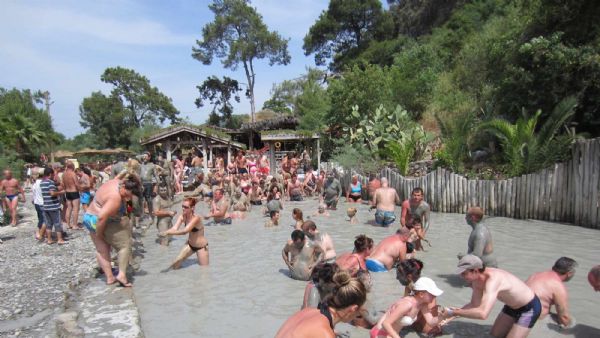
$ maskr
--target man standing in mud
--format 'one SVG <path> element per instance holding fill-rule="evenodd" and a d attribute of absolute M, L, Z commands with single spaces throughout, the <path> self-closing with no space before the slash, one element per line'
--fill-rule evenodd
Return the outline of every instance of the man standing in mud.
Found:
<path fill-rule="evenodd" d="M 332 210 L 336 210 L 338 201 L 341 195 L 342 189 L 340 181 L 335 177 L 335 173 L 332 171 L 327 173 L 327 178 L 324 183 L 323 198 L 327 208 Z"/>
<path fill-rule="evenodd" d="M 430 207 L 428 203 L 424 201 L 424 196 L 422 188 L 417 187 L 412 190 L 411 194 L 411 198 L 403 201 L 402 206 L 402 212 L 400 221 L 402 226 L 406 226 L 408 219 L 416 216 L 421 219 L 423 229 L 426 234 L 429 227 L 430 222 Z"/>
<path fill-rule="evenodd" d="M 21 197 L 21 202 L 25 202 L 25 196 L 23 188 L 20 185 L 19 181 L 12 176 L 11 170 L 7 169 L 4 172 L 4 179 L 0 183 L 0 193 L 4 193 L 3 204 L 8 208 L 4 211 L 10 211 L 11 217 L 11 225 L 16 227 L 17 223 L 17 208 L 19 199 L 18 197 L 20 193 Z"/>
<path fill-rule="evenodd" d="M 172 219 L 177 213 L 171 209 L 176 202 L 168 198 L 168 188 L 164 185 L 160 185 L 158 188 L 158 195 L 154 198 L 153 203 L 153 215 L 155 218 L 157 228 L 159 233 L 167 231 L 172 225 Z M 169 242 L 169 236 L 160 236 L 160 245 L 168 246 Z"/>
<path fill-rule="evenodd" d="M 468 250 L 467 254 L 471 254 L 480 258 L 487 267 L 498 267 L 497 261 L 493 253 L 493 242 L 491 233 L 487 227 L 482 221 L 484 215 L 483 210 L 479 207 L 470 207 L 465 218 L 466 222 L 473 228 L 468 240 Z M 459 253 L 457 258 L 461 259 L 464 255 Z"/>
<path fill-rule="evenodd" d="M 376 208 L 375 219 L 375 223 L 380 226 L 387 227 L 393 223 L 396 219 L 395 212 L 394 214 L 396 204 L 400 203 L 400 199 L 395 189 L 390 187 L 387 178 L 383 177 L 381 181 L 382 186 L 376 190 L 373 199 L 371 208 Z"/>
<path fill-rule="evenodd" d="M 152 200 L 154 192 L 154 183 L 158 181 L 157 173 L 155 168 L 155 164 L 151 160 L 151 155 L 149 152 L 145 152 L 143 158 L 141 166 L 141 179 L 143 187 L 143 198 L 147 204 L 148 210 L 148 214 L 152 219 L 153 215 L 153 200 Z M 142 214 L 144 210 L 142 207 Z M 142 204 L 143 207 L 143 201 Z"/>
<path fill-rule="evenodd" d="M 323 252 L 320 247 L 311 241 L 306 241 L 305 234 L 302 230 L 294 230 L 291 235 L 291 240 L 288 240 L 282 251 L 282 256 L 285 263 L 289 269 L 291 278 L 305 281 L 309 280 L 312 273 L 312 269 L 322 260 Z"/>

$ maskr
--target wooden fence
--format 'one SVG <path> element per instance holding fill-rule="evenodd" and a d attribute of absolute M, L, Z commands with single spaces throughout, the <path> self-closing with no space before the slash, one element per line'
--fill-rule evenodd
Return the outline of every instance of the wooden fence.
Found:
<path fill-rule="evenodd" d="M 575 142 L 572 148 L 572 159 L 564 163 L 557 163 L 552 167 L 530 174 L 503 180 L 479 180 L 469 179 L 440 168 L 422 177 L 416 178 L 407 178 L 390 169 L 383 169 L 380 176 L 388 178 L 391 187 L 396 188 L 401 199 L 408 198 L 413 188 L 420 187 L 424 190 L 425 200 L 431 205 L 431 209 L 438 212 L 465 213 L 470 206 L 481 206 L 487 215 L 571 223 L 590 228 L 599 228 L 600 216 L 599 196 L 600 192 L 600 138 Z M 346 173 L 342 179 L 343 186 L 347 188 L 351 174 Z M 361 177 L 363 188 L 367 186 L 368 178 Z"/>

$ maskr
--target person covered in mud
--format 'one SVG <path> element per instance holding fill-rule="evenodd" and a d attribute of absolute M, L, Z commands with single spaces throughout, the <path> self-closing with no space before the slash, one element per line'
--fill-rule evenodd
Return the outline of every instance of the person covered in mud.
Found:
<path fill-rule="evenodd" d="M 239 213 L 239 217 L 237 218 L 243 218 L 245 217 L 245 213 L 250 211 L 251 210 L 251 206 L 250 201 L 247 195 L 243 193 L 239 190 L 236 190 L 232 197 L 231 204 L 233 211 Z"/>
<path fill-rule="evenodd" d="M 131 255 L 132 247 L 132 231 L 129 218 L 125 217 L 126 211 L 126 203 L 132 200 L 133 195 L 139 195 L 142 189 L 141 182 L 138 176 L 132 173 L 123 172 L 114 179 L 108 181 L 98 189 L 83 218 L 83 225 L 89 232 L 96 249 L 96 258 L 106 277 L 106 284 L 112 284 L 117 282 L 122 286 L 132 286 L 127 279 L 126 272 Z M 116 277 L 112 274 L 110 261 L 110 255 L 111 247 L 117 250 L 119 272 Z"/>
<path fill-rule="evenodd" d="M 302 230 L 302 226 L 304 223 L 304 219 L 302 210 L 298 208 L 294 208 L 292 211 L 292 215 L 294 222 L 295 220 L 294 228 L 300 230 Z"/>
<path fill-rule="evenodd" d="M 306 220 L 302 225 L 302 229 L 307 237 L 317 245 L 320 247 L 324 254 L 323 257 L 323 261 L 327 263 L 334 263 L 336 258 L 336 253 L 334 247 L 333 241 L 328 233 L 323 233 L 317 230 L 317 227 L 314 221 L 310 220 Z"/>
<path fill-rule="evenodd" d="M 403 201 L 401 207 L 402 207 L 401 218 L 400 222 L 402 226 L 406 226 L 408 222 L 411 217 L 418 217 L 421 219 L 424 233 L 427 233 L 430 223 L 430 207 L 428 203 L 424 201 L 423 188 L 417 187 L 412 190 L 411 194 L 411 198 Z"/>
<path fill-rule="evenodd" d="M 600 265 L 595 265 L 597 266 L 592 267 L 589 272 L 588 275 L 588 281 L 590 285 L 594 290 L 594 291 L 599 292 L 600 290 Z"/>
<path fill-rule="evenodd" d="M 251 205 L 260 206 L 262 205 L 262 201 L 263 191 L 259 184 L 260 183 L 255 180 L 254 180 L 249 191 L 248 195 L 250 202 Z"/>
<path fill-rule="evenodd" d="M 407 222 L 405 226 L 410 230 L 410 235 L 409 242 L 413 243 L 415 247 L 415 251 L 416 250 L 426 251 L 423 247 L 422 242 L 426 242 L 430 246 L 431 246 L 430 242 L 426 239 L 420 216 L 412 215 Z"/>
<path fill-rule="evenodd" d="M 360 280 L 353 278 L 345 271 L 339 271 L 332 278 L 334 285 L 333 290 L 317 308 L 306 308 L 301 310 L 293 315 L 284 323 L 275 336 L 277 338 L 293 337 L 298 338 L 308 338 L 317 337 L 332 338 L 336 337 L 334 330 L 337 323 L 344 322 L 348 323 L 353 320 L 361 311 L 367 297 L 367 291 L 364 285 Z"/>
<path fill-rule="evenodd" d="M 313 308 L 317 308 L 319 303 L 321 303 L 331 292 L 335 285 L 333 282 L 333 276 L 340 270 L 336 263 L 319 263 L 313 270 L 310 281 L 306 285 L 301 310 L 308 307 Z"/>
<path fill-rule="evenodd" d="M 168 230 L 172 225 L 172 219 L 178 212 L 171 210 L 175 202 L 168 197 L 168 189 L 166 185 L 160 185 L 158 188 L 158 194 L 153 200 L 153 216 L 155 217 L 155 221 L 159 234 Z M 169 242 L 169 237 L 159 235 L 160 241 L 160 245 L 168 246 Z"/>
<path fill-rule="evenodd" d="M 467 215 L 465 217 L 467 224 L 473 227 L 468 240 L 468 249 L 467 254 L 471 254 L 480 258 L 486 267 L 498 267 L 497 262 L 493 252 L 493 242 L 490 230 L 488 228 L 482 221 L 484 215 L 483 210 L 479 207 L 473 207 L 468 209 Z M 457 257 L 461 259 L 464 255 L 460 252 Z"/>
<path fill-rule="evenodd" d="M 215 224 L 231 224 L 232 220 L 228 213 L 230 203 L 228 199 L 224 197 L 224 190 L 221 188 L 215 189 L 213 201 L 211 202 L 210 213 L 204 216 L 205 219 L 213 218 Z"/>
<path fill-rule="evenodd" d="M 204 235 L 204 226 L 201 217 L 195 214 L 194 209 L 196 204 L 196 200 L 192 198 L 185 198 L 182 203 L 182 213 L 179 217 L 176 222 L 171 228 L 164 232 L 160 233 L 161 236 L 178 235 L 182 235 L 189 234 L 188 240 L 170 267 L 173 269 L 179 269 L 184 261 L 189 257 L 195 253 L 198 259 L 199 265 L 209 265 L 209 259 L 208 242 Z M 178 229 L 183 225 L 183 229 Z"/>
<path fill-rule="evenodd" d="M 324 182 L 323 192 L 322 194 L 323 200 L 327 208 L 333 210 L 337 210 L 337 204 L 341 195 L 342 191 L 342 187 L 340 181 L 335 177 L 335 173 L 332 171 L 327 173 L 327 178 Z"/>
<path fill-rule="evenodd" d="M 407 253 L 407 242 L 411 233 L 407 228 L 403 227 L 396 231 L 396 233 L 383 239 L 372 251 L 371 255 L 366 260 L 366 266 L 370 272 L 384 272 L 390 270 L 396 262 L 405 260 Z"/>
<path fill-rule="evenodd" d="M 291 240 L 288 240 L 282 251 L 282 256 L 285 263 L 288 267 L 290 272 L 290 277 L 294 279 L 308 281 L 316 264 L 322 261 L 324 252 L 322 251 L 321 247 L 306 239 L 305 234 L 302 230 L 294 230 L 291 235 Z"/>

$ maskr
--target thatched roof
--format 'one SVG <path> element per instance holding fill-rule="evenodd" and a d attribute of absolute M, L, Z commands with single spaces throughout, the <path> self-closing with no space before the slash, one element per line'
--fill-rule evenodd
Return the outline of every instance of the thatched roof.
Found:
<path fill-rule="evenodd" d="M 241 129 L 244 130 L 262 131 L 265 130 L 286 129 L 291 130 L 295 129 L 299 124 L 299 119 L 293 116 L 280 116 L 274 118 L 257 121 L 253 123 L 246 123 L 242 124 Z"/>
<path fill-rule="evenodd" d="M 56 158 L 62 158 L 73 157 L 74 153 L 72 151 L 64 150 L 59 150 L 55 152 L 54 151 L 53 156 Z"/>
<path fill-rule="evenodd" d="M 156 144 L 165 140 L 177 138 L 178 136 L 187 134 L 196 137 L 204 138 L 222 144 L 230 145 L 235 148 L 241 149 L 245 149 L 245 145 L 231 140 L 231 136 L 223 132 L 207 126 L 200 126 L 200 127 L 189 125 L 177 125 L 161 129 L 149 136 L 139 141 L 141 145 Z"/>

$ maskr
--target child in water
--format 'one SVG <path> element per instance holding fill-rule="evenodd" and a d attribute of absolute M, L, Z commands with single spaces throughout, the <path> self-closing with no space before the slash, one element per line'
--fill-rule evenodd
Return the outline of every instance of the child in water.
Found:
<path fill-rule="evenodd" d="M 270 214 L 270 219 L 265 223 L 265 227 L 269 227 L 278 226 L 279 224 L 279 219 L 280 215 L 279 211 L 271 211 Z"/>
<path fill-rule="evenodd" d="M 312 215 L 315 216 L 322 216 L 329 217 L 330 215 L 328 211 L 327 210 L 326 204 L 324 202 L 323 197 L 320 197 L 319 201 L 319 205 L 317 211 Z"/>
<path fill-rule="evenodd" d="M 351 224 L 355 224 L 357 223 L 356 212 L 357 214 L 357 210 L 355 207 L 351 207 L 347 209 L 347 215 Z"/>
<path fill-rule="evenodd" d="M 304 222 L 303 218 L 303 214 L 302 210 L 298 208 L 294 208 L 292 212 L 292 216 L 295 222 L 295 226 L 294 224 L 295 229 L 300 230 L 302 230 L 302 225 Z"/>

